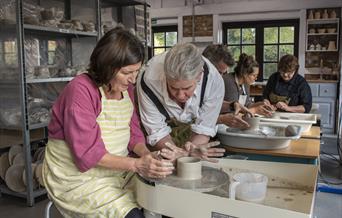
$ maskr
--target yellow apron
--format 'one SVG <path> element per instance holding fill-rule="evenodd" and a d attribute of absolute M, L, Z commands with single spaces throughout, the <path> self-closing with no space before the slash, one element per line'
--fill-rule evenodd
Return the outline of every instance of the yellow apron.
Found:
<path fill-rule="evenodd" d="M 133 195 L 132 190 L 122 189 L 127 172 L 116 171 L 100 167 L 95 167 L 83 173 L 80 172 L 74 163 L 72 155 L 68 146 L 65 141 L 61 140 L 49 139 L 46 149 L 45 158 L 43 166 L 43 177 L 45 185 L 50 197 L 64 217 L 85 217 L 89 218 L 100 217 L 108 217 L 123 218 L 127 215 L 129 211 L 138 206 Z M 128 152 L 127 147 L 130 137 L 130 129 L 129 125 L 133 111 L 133 106 L 127 91 L 123 93 L 123 99 L 119 100 L 106 99 L 102 89 L 100 88 L 102 96 L 102 110 L 97 120 L 101 130 L 101 135 L 106 148 L 109 153 L 119 156 L 127 156 Z"/>

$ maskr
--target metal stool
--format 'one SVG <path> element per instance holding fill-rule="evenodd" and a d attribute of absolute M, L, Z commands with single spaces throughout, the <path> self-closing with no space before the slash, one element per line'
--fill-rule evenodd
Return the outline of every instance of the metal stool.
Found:
<path fill-rule="evenodd" d="M 53 204 L 53 202 L 51 201 L 49 201 L 46 206 L 45 208 L 44 217 L 45 218 L 50 218 L 50 213 L 51 207 Z"/>

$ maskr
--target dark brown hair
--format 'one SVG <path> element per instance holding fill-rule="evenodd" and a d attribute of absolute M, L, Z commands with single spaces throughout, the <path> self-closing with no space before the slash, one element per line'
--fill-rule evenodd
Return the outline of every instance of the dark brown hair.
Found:
<path fill-rule="evenodd" d="M 214 65 L 216 65 L 221 61 L 223 61 L 226 65 L 230 67 L 234 65 L 235 63 L 235 62 L 231 55 L 226 46 L 218 44 L 216 45 L 210 45 L 206 47 L 202 54 L 203 54 L 203 56 L 210 60 Z"/>
<path fill-rule="evenodd" d="M 278 64 L 278 71 L 281 72 L 290 72 L 297 71 L 299 67 L 298 63 L 298 59 L 295 56 L 291 55 L 286 55 L 282 56 Z"/>
<path fill-rule="evenodd" d="M 253 56 L 242 53 L 239 58 L 239 60 L 236 67 L 235 66 L 234 71 L 239 78 L 245 75 L 248 75 L 253 73 L 254 72 L 253 69 L 255 67 L 259 67 L 259 65 L 257 61 L 255 60 Z"/>
<path fill-rule="evenodd" d="M 139 63 L 144 61 L 144 49 L 143 45 L 137 37 L 127 30 L 121 27 L 118 27 L 111 30 L 104 35 L 98 42 L 90 57 L 90 62 L 88 70 L 88 73 L 97 86 L 108 85 L 110 81 L 116 74 L 119 69 L 125 66 Z"/>

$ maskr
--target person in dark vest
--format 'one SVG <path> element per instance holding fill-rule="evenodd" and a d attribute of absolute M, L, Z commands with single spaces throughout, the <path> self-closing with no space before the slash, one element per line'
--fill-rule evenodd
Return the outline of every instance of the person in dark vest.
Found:
<path fill-rule="evenodd" d="M 196 156 L 209 161 L 209 157 L 219 157 L 224 155 L 224 149 L 212 147 L 218 144 L 215 142 L 208 143 L 210 138 L 216 135 L 216 124 L 220 111 L 224 95 L 224 84 L 221 76 L 213 64 L 203 56 L 197 47 L 189 42 L 184 44 L 177 44 L 168 51 L 160 55 L 154 57 L 148 62 L 144 73 L 139 75 L 137 83 L 137 91 L 141 121 L 145 129 L 147 136 L 147 141 L 153 149 L 160 150 L 163 157 L 168 159 L 173 160 L 181 156 Z"/>
<path fill-rule="evenodd" d="M 299 69 L 298 61 L 296 57 L 292 55 L 286 55 L 280 58 L 278 65 L 278 72 L 273 73 L 268 80 L 268 81 L 263 93 L 264 101 L 269 103 L 273 105 L 280 111 L 302 113 L 309 113 L 311 109 L 312 105 L 312 96 L 310 87 L 306 81 L 302 76 L 298 74 L 298 67 Z"/>

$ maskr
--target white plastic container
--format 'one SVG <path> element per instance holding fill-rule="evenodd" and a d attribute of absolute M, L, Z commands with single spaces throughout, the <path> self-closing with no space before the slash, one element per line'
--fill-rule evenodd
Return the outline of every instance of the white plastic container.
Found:
<path fill-rule="evenodd" d="M 259 173 L 238 173 L 233 176 L 233 180 L 231 184 L 230 183 L 229 194 L 229 198 L 256 203 L 262 203 L 264 200 L 266 195 L 267 189 L 268 178 L 264 175 Z"/>
<path fill-rule="evenodd" d="M 230 130 L 231 129 L 225 125 L 222 124 L 218 125 L 218 130 L 217 135 L 222 145 L 226 145 L 231 147 L 252 149 L 269 150 L 283 149 L 289 146 L 291 140 L 295 140 L 300 138 L 300 129 L 295 135 L 291 136 L 285 136 L 285 131 L 286 127 L 277 126 L 273 127 L 261 126 L 259 131 L 234 131 L 234 129 Z"/>

